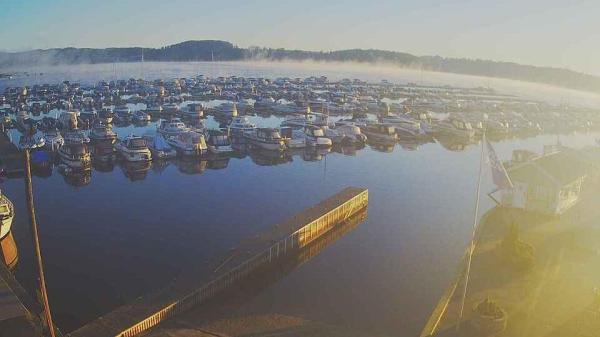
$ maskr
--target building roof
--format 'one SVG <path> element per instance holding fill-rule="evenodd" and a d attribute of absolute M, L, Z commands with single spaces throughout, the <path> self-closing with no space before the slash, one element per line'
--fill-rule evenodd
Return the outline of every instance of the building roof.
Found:
<path fill-rule="evenodd" d="M 541 156 L 521 164 L 508 169 L 508 173 L 512 181 L 518 181 L 541 184 L 551 182 L 559 186 L 563 186 L 573 182 L 577 179 L 583 177 L 589 172 L 590 166 L 578 151 L 571 149 L 567 149 L 563 148 L 560 152 L 556 152 Z"/>

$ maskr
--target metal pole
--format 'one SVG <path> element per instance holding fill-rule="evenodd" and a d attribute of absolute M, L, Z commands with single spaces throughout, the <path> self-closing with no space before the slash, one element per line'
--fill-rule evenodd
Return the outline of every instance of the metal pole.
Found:
<path fill-rule="evenodd" d="M 45 280 L 42 258 L 36 218 L 34 204 L 32 185 L 30 162 L 30 149 L 24 149 L 25 171 L 25 179 L 27 203 L 31 228 L 34 241 L 34 246 L 36 251 L 36 255 L 40 280 L 40 286 L 41 294 L 43 299 L 44 311 L 48 328 L 50 332 L 50 337 L 55 337 L 55 333 L 48 299 Z"/>
<path fill-rule="evenodd" d="M 476 199 L 473 222 L 472 238 L 471 239 L 468 252 L 468 257 L 465 275 L 464 286 L 461 302 L 460 310 L 456 330 L 458 331 L 460 327 L 463 316 L 466 296 L 469 279 L 470 270 L 472 259 L 473 252 L 475 247 L 475 239 L 478 220 L 478 216 L 480 200 L 480 196 L 481 182 L 483 166 L 484 158 L 484 153 L 485 133 L 484 131 L 481 143 L 481 149 L 480 160 L 479 173 L 477 185 Z"/>

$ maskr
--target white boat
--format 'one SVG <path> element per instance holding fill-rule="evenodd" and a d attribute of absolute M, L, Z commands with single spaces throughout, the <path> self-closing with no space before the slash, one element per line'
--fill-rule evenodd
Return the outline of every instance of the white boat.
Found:
<path fill-rule="evenodd" d="M 165 139 L 160 133 L 155 135 L 144 135 L 151 153 L 152 154 L 152 158 L 157 159 L 168 159 L 176 157 L 177 153 L 174 148 L 170 145 L 168 143 Z"/>
<path fill-rule="evenodd" d="M 464 138 L 474 138 L 475 132 L 470 123 L 454 118 L 449 118 L 440 121 L 435 124 L 435 133 L 443 135 Z"/>
<path fill-rule="evenodd" d="M 409 117 L 394 115 L 388 115 L 381 118 L 381 123 L 392 125 L 395 129 L 398 136 L 410 137 L 414 137 L 418 138 L 427 136 L 427 133 L 421 127 L 420 122 L 413 119 Z"/>
<path fill-rule="evenodd" d="M 81 170 L 87 170 L 91 169 L 91 156 L 88 148 L 86 144 L 82 143 L 65 143 L 58 151 L 59 156 L 62 162 L 68 166 L 74 169 Z"/>
<path fill-rule="evenodd" d="M 78 120 L 79 112 L 77 111 L 65 111 L 60 115 L 58 119 L 63 129 L 76 129 L 78 126 Z"/>
<path fill-rule="evenodd" d="M 364 144 L 367 140 L 367 136 L 362 133 L 360 127 L 351 124 L 345 123 L 337 124 L 333 128 L 325 127 L 324 126 L 325 136 L 331 139 L 334 144 Z"/>
<path fill-rule="evenodd" d="M 12 224 L 14 216 L 14 207 L 11 201 L 0 191 L 0 239 L 3 239 L 10 231 Z"/>
<path fill-rule="evenodd" d="M 90 138 L 87 136 L 85 134 L 81 129 L 73 128 L 75 129 L 65 131 L 63 132 L 63 136 L 65 143 L 81 144 L 90 142 Z"/>
<path fill-rule="evenodd" d="M 248 117 L 242 116 L 238 116 L 233 118 L 229 124 L 228 128 L 231 135 L 236 136 L 241 136 L 247 132 L 251 132 L 256 129 L 256 125 L 249 120 Z"/>
<path fill-rule="evenodd" d="M 324 148 L 331 147 L 333 144 L 332 140 L 326 137 L 324 130 L 320 127 L 311 125 L 307 125 L 303 130 L 306 138 L 306 145 L 310 147 L 322 147 Z"/>
<path fill-rule="evenodd" d="M 271 128 L 257 128 L 244 134 L 244 138 L 252 145 L 266 150 L 275 151 L 281 151 L 285 150 L 285 142 L 280 133 L 279 130 Z"/>
<path fill-rule="evenodd" d="M 303 131 L 299 129 L 295 129 L 290 127 L 284 127 L 280 128 L 281 135 L 285 142 L 286 148 L 293 149 L 306 148 L 306 137 Z"/>
<path fill-rule="evenodd" d="M 394 126 L 387 124 L 377 123 L 379 124 L 371 124 L 361 127 L 361 131 L 367 136 L 370 141 L 378 142 L 393 143 L 397 141 L 398 137 L 396 132 Z"/>
<path fill-rule="evenodd" d="M 113 131 L 111 126 L 102 124 L 96 124 L 92 129 L 90 132 L 89 138 L 92 140 L 97 141 L 105 141 L 114 142 L 117 138 L 117 134 Z"/>
<path fill-rule="evenodd" d="M 154 115 L 159 115 L 163 113 L 163 107 L 160 105 L 148 105 L 146 109 L 145 108 L 146 113 Z"/>
<path fill-rule="evenodd" d="M 186 156 L 198 156 L 206 154 L 208 150 L 208 148 L 203 134 L 196 132 L 192 131 L 188 131 L 166 138 L 166 141 L 180 154 Z"/>
<path fill-rule="evenodd" d="M 150 122 L 151 120 L 151 119 L 150 115 L 142 111 L 137 111 L 133 113 L 133 117 L 132 118 L 134 122 L 143 123 Z"/>
<path fill-rule="evenodd" d="M 237 107 L 235 103 L 226 102 L 216 107 L 213 112 L 215 118 L 224 119 L 228 120 L 238 116 L 238 114 Z"/>
<path fill-rule="evenodd" d="M 233 148 L 232 148 L 230 139 L 228 133 L 221 130 L 207 130 L 207 146 L 209 151 L 214 154 L 225 154 L 233 152 Z"/>
<path fill-rule="evenodd" d="M 175 114 L 179 113 L 180 109 L 180 108 L 177 104 L 173 103 L 168 103 L 163 105 L 163 113 L 170 114 Z"/>
<path fill-rule="evenodd" d="M 308 125 L 317 126 L 321 127 L 324 126 L 329 126 L 330 124 L 328 119 L 328 115 L 319 113 L 310 113 L 312 114 L 299 115 L 295 115 L 287 117 L 281 124 L 281 126 L 286 127 L 302 128 Z"/>
<path fill-rule="evenodd" d="M 148 147 L 147 142 L 144 138 L 134 135 L 129 135 L 115 144 L 115 149 L 126 161 L 135 162 L 140 162 L 151 161 L 152 158 L 151 153 Z"/>
<path fill-rule="evenodd" d="M 45 147 L 50 150 L 53 151 L 57 150 L 64 145 L 65 141 L 59 130 L 55 129 L 51 129 L 53 130 L 49 130 L 44 133 L 45 143 Z"/>
<path fill-rule="evenodd" d="M 162 120 L 157 129 L 157 132 L 161 134 L 166 137 L 169 137 L 177 135 L 181 133 L 188 132 L 190 131 L 190 128 L 185 125 L 179 118 L 173 118 L 169 120 Z"/>

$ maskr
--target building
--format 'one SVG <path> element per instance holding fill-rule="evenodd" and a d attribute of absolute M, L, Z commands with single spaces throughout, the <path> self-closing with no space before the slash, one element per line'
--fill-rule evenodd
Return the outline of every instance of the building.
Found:
<path fill-rule="evenodd" d="M 587 177 L 590 168 L 589 164 L 578 151 L 561 147 L 546 151 L 544 155 L 539 156 L 527 151 L 518 150 L 513 152 L 513 160 L 506 166 L 507 172 L 515 187 L 502 193 L 502 205 L 553 215 L 559 215 L 564 213 L 578 202 L 583 184 Z"/>

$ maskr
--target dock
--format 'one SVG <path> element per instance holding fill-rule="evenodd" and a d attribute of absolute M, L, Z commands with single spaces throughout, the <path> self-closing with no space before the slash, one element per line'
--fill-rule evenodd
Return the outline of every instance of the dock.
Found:
<path fill-rule="evenodd" d="M 274 226 L 268 231 L 250 239 L 241 242 L 239 246 L 216 264 L 197 273 L 194 278 L 188 278 L 177 280 L 163 289 L 135 300 L 97 319 L 69 334 L 70 337 L 132 337 L 146 332 L 169 319 L 204 303 L 268 265 L 278 263 L 292 256 L 307 254 L 305 250 L 312 243 L 356 214 L 366 209 L 368 205 L 368 189 L 349 187 L 340 192 L 284 221 Z"/>

